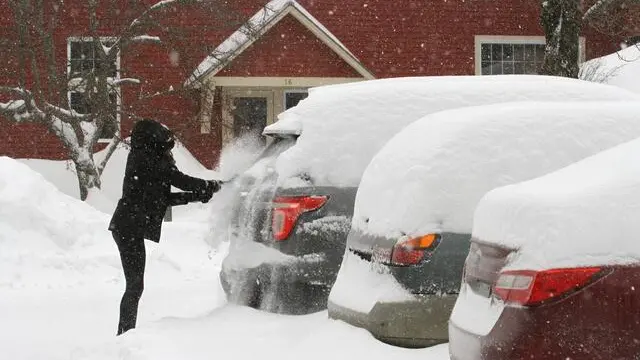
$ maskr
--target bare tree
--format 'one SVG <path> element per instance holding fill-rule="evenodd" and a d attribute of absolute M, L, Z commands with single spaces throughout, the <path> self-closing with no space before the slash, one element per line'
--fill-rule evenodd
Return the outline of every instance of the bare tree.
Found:
<path fill-rule="evenodd" d="M 140 43 L 161 44 L 160 36 L 150 36 L 147 32 L 167 33 L 167 29 L 160 29 L 159 19 L 167 8 L 198 2 L 202 0 L 163 0 L 147 8 L 139 1 L 137 14 L 133 20 L 126 20 L 115 37 L 104 38 L 100 36 L 101 16 L 114 1 L 87 0 L 87 38 L 83 39 L 85 48 L 87 43 L 93 56 L 90 66 L 85 66 L 82 59 L 78 60 L 78 71 L 61 72 L 60 68 L 74 68 L 73 60 L 60 66 L 60 58 L 56 56 L 55 35 L 61 13 L 82 5 L 75 1 L 53 0 L 17 0 L 10 1 L 16 37 L 8 46 L 17 61 L 16 83 L 10 86 L 0 86 L 0 96 L 4 94 L 5 103 L 0 101 L 0 115 L 19 123 L 29 122 L 42 124 L 62 142 L 75 166 L 82 201 L 86 199 L 92 189 L 99 189 L 101 185 L 100 177 L 109 159 L 122 139 L 118 122 L 119 115 L 135 118 L 135 114 L 127 114 L 116 105 L 122 93 L 121 89 L 128 84 L 140 84 L 140 79 L 120 78 L 120 72 L 113 67 L 121 53 L 126 49 Z M 109 134 L 110 140 L 105 150 L 105 156 L 98 163 L 94 158 L 94 147 L 105 133 Z"/>
<path fill-rule="evenodd" d="M 581 30 L 588 26 L 601 33 L 611 35 L 621 35 L 625 33 L 627 16 L 633 5 L 640 4 L 640 0 L 596 0 L 592 1 L 576 0 L 543 0 L 541 4 L 541 23 L 545 33 L 546 40 L 545 57 L 541 72 L 547 75 L 552 75 L 577 78 L 579 74 L 579 38 Z"/>

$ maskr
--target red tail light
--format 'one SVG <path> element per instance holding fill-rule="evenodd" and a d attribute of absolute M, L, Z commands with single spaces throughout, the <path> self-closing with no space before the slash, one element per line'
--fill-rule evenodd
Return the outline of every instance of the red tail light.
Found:
<path fill-rule="evenodd" d="M 273 200 L 272 223 L 272 229 L 274 238 L 279 241 L 282 241 L 287 239 L 294 227 L 298 218 L 302 213 L 316 210 L 323 206 L 327 200 L 327 196 L 302 196 L 298 197 L 278 197 Z"/>
<path fill-rule="evenodd" d="M 400 266 L 415 265 L 421 262 L 425 257 L 425 255 L 431 253 L 438 245 L 440 241 L 440 235 L 436 234 L 431 234 L 420 237 L 401 240 L 397 242 L 393 249 L 391 260 L 391 264 Z"/>
<path fill-rule="evenodd" d="M 503 300 L 508 303 L 528 306 L 538 304 L 551 299 L 566 295 L 589 284 L 593 278 L 601 269 L 597 267 L 584 268 L 555 269 L 542 271 L 521 270 L 501 272 L 494 287 L 495 293 Z"/>

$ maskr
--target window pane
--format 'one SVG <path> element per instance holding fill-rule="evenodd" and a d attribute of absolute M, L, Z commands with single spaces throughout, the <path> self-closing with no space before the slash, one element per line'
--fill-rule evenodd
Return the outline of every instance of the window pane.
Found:
<path fill-rule="evenodd" d="M 86 73 L 87 73 L 93 70 L 93 60 L 91 59 L 86 59 L 82 60 L 81 70 Z"/>
<path fill-rule="evenodd" d="M 513 63 L 509 62 L 504 62 L 503 65 L 503 74 L 513 74 L 514 72 L 514 68 Z"/>
<path fill-rule="evenodd" d="M 83 41 L 82 44 L 82 51 L 81 58 L 86 59 L 93 59 L 93 46 L 92 42 L 88 41 Z"/>
<path fill-rule="evenodd" d="M 70 92 L 70 108 L 81 114 L 86 114 L 90 113 L 90 107 L 86 98 L 83 93 L 79 92 Z"/>
<path fill-rule="evenodd" d="M 302 100 L 309 96 L 307 92 L 286 92 L 285 95 L 285 110 L 291 108 L 295 106 Z"/>
<path fill-rule="evenodd" d="M 497 61 L 503 60 L 502 59 L 502 45 L 500 44 L 492 44 L 491 46 L 492 56 L 492 60 Z"/>
<path fill-rule="evenodd" d="M 503 48 L 502 46 L 503 52 L 503 60 L 508 61 L 512 61 L 513 59 L 513 54 L 514 50 L 513 49 L 513 45 L 509 44 L 503 44 Z"/>
<path fill-rule="evenodd" d="M 80 42 L 72 41 L 74 42 L 70 42 L 70 58 L 73 59 L 77 59 L 81 58 L 82 50 L 82 43 Z"/>
<path fill-rule="evenodd" d="M 535 45 L 535 50 L 536 48 L 535 55 L 536 61 L 541 63 L 544 59 L 545 46 L 543 45 Z"/>
<path fill-rule="evenodd" d="M 267 99 L 262 97 L 235 97 L 233 100 L 233 109 L 232 113 L 234 121 L 234 132 L 236 136 L 249 135 L 260 139 L 264 139 L 261 135 L 262 132 L 267 123 L 267 109 L 268 111 Z"/>
<path fill-rule="evenodd" d="M 525 45 L 524 48 L 524 57 L 525 61 L 534 61 L 535 57 L 535 50 L 534 46 L 530 45 Z"/>
<path fill-rule="evenodd" d="M 525 65 L 525 74 L 537 74 L 537 70 L 534 62 L 526 62 Z"/>
<path fill-rule="evenodd" d="M 70 60 L 70 73 L 72 74 L 76 74 L 82 71 L 82 61 L 78 60 Z"/>
<path fill-rule="evenodd" d="M 525 74 L 525 66 L 523 62 L 518 62 L 514 63 L 514 74 Z"/>
<path fill-rule="evenodd" d="M 481 61 L 487 61 L 491 60 L 491 45 L 489 44 L 482 44 L 481 47 Z"/>
<path fill-rule="evenodd" d="M 482 62 L 481 69 L 481 74 L 484 75 L 491 75 L 491 63 L 489 62 Z"/>
<path fill-rule="evenodd" d="M 519 44 L 513 46 L 514 52 L 514 60 L 519 61 L 523 61 L 524 59 L 524 45 Z"/>

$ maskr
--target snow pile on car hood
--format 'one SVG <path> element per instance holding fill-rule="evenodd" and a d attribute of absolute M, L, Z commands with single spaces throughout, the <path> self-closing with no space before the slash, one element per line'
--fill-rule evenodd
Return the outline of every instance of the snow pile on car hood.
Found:
<path fill-rule="evenodd" d="M 265 129 L 265 133 L 293 133 L 300 134 L 296 145 L 282 154 L 275 165 L 281 181 L 285 182 L 290 177 L 309 175 L 316 185 L 357 186 L 367 165 L 376 152 L 396 133 L 412 122 L 425 115 L 447 109 L 500 102 L 524 100 L 605 100 L 638 99 L 636 95 L 619 88 L 572 79 L 538 76 L 519 75 L 515 76 L 463 76 L 395 78 L 328 86 L 311 89 L 308 98 L 278 116 L 279 121 Z"/>
<path fill-rule="evenodd" d="M 583 64 L 580 75 L 582 79 L 610 84 L 632 91 L 640 93 L 640 81 L 637 80 L 640 78 L 640 47 L 636 45 L 628 47 L 617 52 L 603 57 L 591 60 Z"/>
<path fill-rule="evenodd" d="M 497 187 L 534 178 L 556 170 L 601 151 L 640 136 L 639 103 L 629 102 L 574 103 L 520 102 L 450 110 L 430 115 L 414 123 L 395 136 L 374 158 L 364 174 L 356 198 L 352 228 L 371 234 L 390 237 L 417 236 L 435 232 L 471 233 L 474 208 L 485 193 Z"/>
<path fill-rule="evenodd" d="M 636 263 L 640 261 L 640 248 L 638 241 L 640 224 L 640 140 L 634 140 L 576 163 L 558 171 L 533 180 L 496 189 L 487 194 L 479 204 L 475 215 L 473 231 L 474 237 L 509 248 L 519 249 L 506 268 L 543 269 L 564 267 Z"/>

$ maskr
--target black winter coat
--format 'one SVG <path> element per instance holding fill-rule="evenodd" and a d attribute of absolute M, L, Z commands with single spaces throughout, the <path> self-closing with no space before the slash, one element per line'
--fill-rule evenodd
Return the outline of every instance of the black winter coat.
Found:
<path fill-rule="evenodd" d="M 123 184 L 122 197 L 119 201 L 110 223 L 109 230 L 116 232 L 123 236 L 130 236 L 147 239 L 159 243 L 162 222 L 168 207 L 183 204 L 201 199 L 208 190 L 210 184 L 206 181 L 186 175 L 179 171 L 175 165 L 170 151 L 173 146 L 172 134 L 165 128 L 158 129 L 153 126 L 148 126 L 151 130 L 137 124 L 132 135 L 132 149 L 128 156 Z M 190 192 L 171 193 L 171 186 Z"/>

